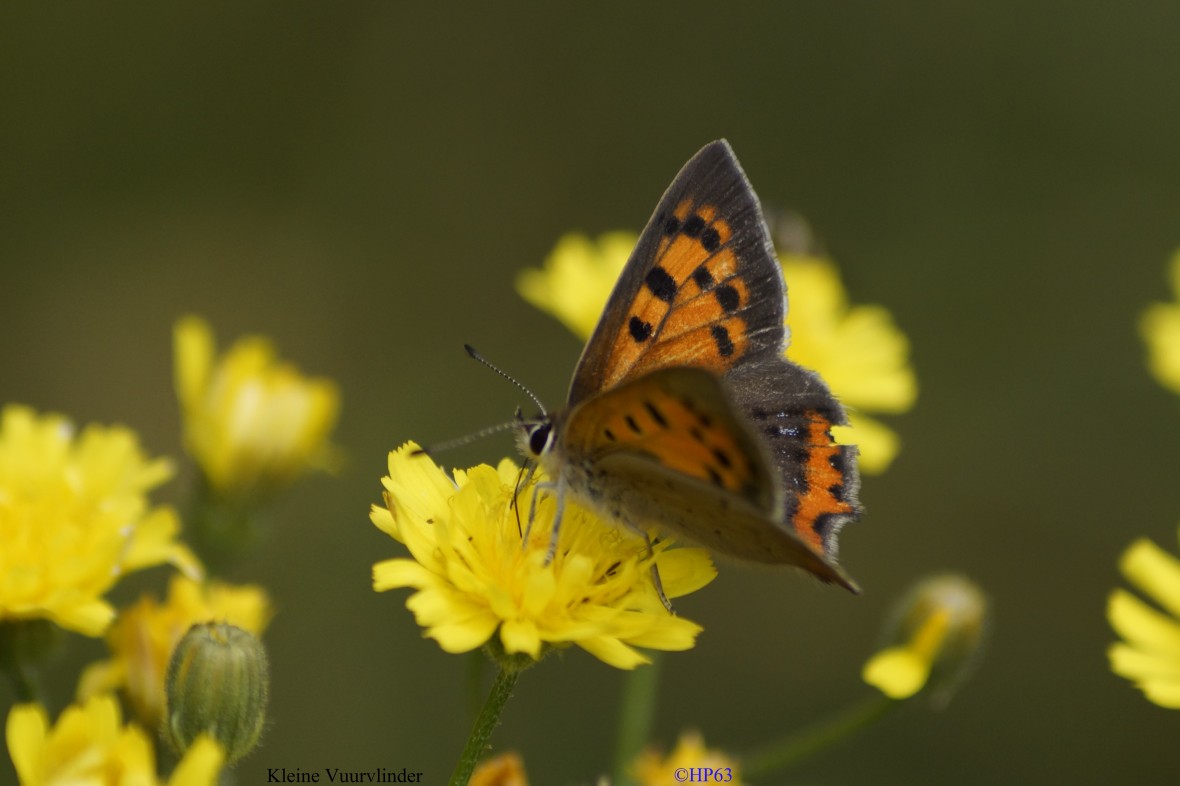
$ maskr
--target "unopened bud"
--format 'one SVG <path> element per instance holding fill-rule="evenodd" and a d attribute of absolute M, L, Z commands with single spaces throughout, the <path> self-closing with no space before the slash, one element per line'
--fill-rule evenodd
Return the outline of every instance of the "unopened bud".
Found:
<path fill-rule="evenodd" d="M 987 601 L 981 590 L 971 581 L 959 575 L 946 575 L 923 580 L 903 598 L 886 630 L 887 647 L 872 657 L 863 668 L 863 679 L 893 699 L 905 699 L 928 687 L 932 691 L 935 705 L 945 704 L 968 671 L 980 647 L 987 617 Z"/>
<path fill-rule="evenodd" d="M 165 735 L 178 752 L 183 752 L 204 732 L 220 743 L 226 753 L 226 764 L 232 764 L 251 751 L 256 745 L 264 727 L 269 682 L 267 658 L 261 642 L 251 633 L 226 623 L 203 623 L 192 626 L 175 648 L 169 665 L 166 686 L 168 708 L 164 725 Z"/>

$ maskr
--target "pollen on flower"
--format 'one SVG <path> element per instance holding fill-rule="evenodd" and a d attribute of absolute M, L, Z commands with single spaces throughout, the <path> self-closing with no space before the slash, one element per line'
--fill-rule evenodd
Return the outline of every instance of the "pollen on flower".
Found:
<path fill-rule="evenodd" d="M 668 614 L 650 580 L 650 559 L 656 559 L 667 596 L 677 598 L 710 583 L 716 572 L 706 552 L 692 548 L 668 549 L 665 541 L 650 557 L 642 539 L 627 535 L 616 539 L 601 536 L 613 526 L 572 505 L 565 510 L 556 557 L 548 562 L 549 531 L 555 512 L 555 500 L 540 496 L 528 542 L 522 545 L 515 504 L 527 511 L 537 480 L 516 497 L 517 467 L 507 459 L 495 468 L 483 464 L 449 477 L 411 443 L 389 454 L 389 475 L 383 479 L 386 506 L 373 506 L 372 523 L 405 545 L 412 557 L 384 560 L 373 567 L 374 587 L 378 592 L 406 586 L 415 590 L 406 603 L 421 627 L 448 653 L 466 652 L 495 640 L 504 653 L 538 659 L 551 648 L 575 644 L 612 666 L 628 669 L 649 661 L 637 648 L 680 650 L 691 648 L 701 628 L 686 619 Z"/>

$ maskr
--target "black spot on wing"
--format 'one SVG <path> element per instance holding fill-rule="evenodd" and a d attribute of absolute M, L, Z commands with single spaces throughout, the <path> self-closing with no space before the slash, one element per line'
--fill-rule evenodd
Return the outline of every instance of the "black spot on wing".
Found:
<path fill-rule="evenodd" d="M 685 235 L 689 237 L 696 237 L 700 236 L 707 224 L 700 215 L 694 213 L 686 219 L 683 225 L 682 230 Z"/>
<path fill-rule="evenodd" d="M 637 316 L 632 315 L 628 325 L 630 334 L 637 343 L 641 343 L 649 338 L 652 333 L 652 327 L 651 323 L 643 321 Z"/>
<path fill-rule="evenodd" d="M 730 285 L 726 284 L 719 287 L 715 290 L 715 295 L 719 304 L 727 313 L 731 313 L 737 310 L 741 304 L 740 295 L 737 289 Z"/>
<path fill-rule="evenodd" d="M 714 227 L 709 227 L 702 232 L 700 239 L 702 245 L 708 253 L 715 253 L 720 247 L 720 236 L 718 231 Z"/>
<path fill-rule="evenodd" d="M 728 330 L 723 326 L 719 325 L 715 325 L 711 328 L 711 332 L 717 346 L 718 352 L 724 357 L 729 357 L 735 352 L 735 346 L 730 338 Z"/>
<path fill-rule="evenodd" d="M 645 276 L 645 282 L 654 297 L 669 304 L 674 300 L 677 288 L 675 281 L 669 273 L 662 266 L 656 266 Z"/>
<path fill-rule="evenodd" d="M 692 275 L 693 280 L 702 291 L 706 291 L 715 284 L 715 280 L 709 271 L 703 265 L 697 267 L 694 271 Z"/>
<path fill-rule="evenodd" d="M 645 401 L 644 406 L 651 418 L 662 428 L 668 428 L 668 422 L 661 411 L 653 404 L 651 402 Z"/>

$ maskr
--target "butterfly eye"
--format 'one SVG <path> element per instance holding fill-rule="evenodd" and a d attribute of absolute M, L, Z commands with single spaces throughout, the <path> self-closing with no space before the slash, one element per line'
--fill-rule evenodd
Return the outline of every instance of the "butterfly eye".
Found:
<path fill-rule="evenodd" d="M 531 453 L 535 456 L 540 456 L 544 450 L 548 442 L 551 431 L 551 424 L 546 422 L 537 425 L 530 431 L 528 446 Z"/>

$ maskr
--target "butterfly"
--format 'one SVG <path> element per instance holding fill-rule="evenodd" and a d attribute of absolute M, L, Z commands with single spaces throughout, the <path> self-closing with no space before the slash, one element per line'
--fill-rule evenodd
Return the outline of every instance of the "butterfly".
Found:
<path fill-rule="evenodd" d="M 856 593 L 860 590 L 835 561 L 840 527 L 859 516 L 857 448 L 834 443 L 830 427 L 847 423 L 844 410 L 818 375 L 786 360 L 786 288 L 760 204 L 729 144 L 723 139 L 707 145 L 688 161 L 668 188 L 641 235 L 576 366 L 565 408 L 522 423 L 518 441 L 526 459 L 540 463 L 557 498 L 551 556 L 567 497 L 640 534 L 652 526 L 741 561 L 797 566 Z"/>

